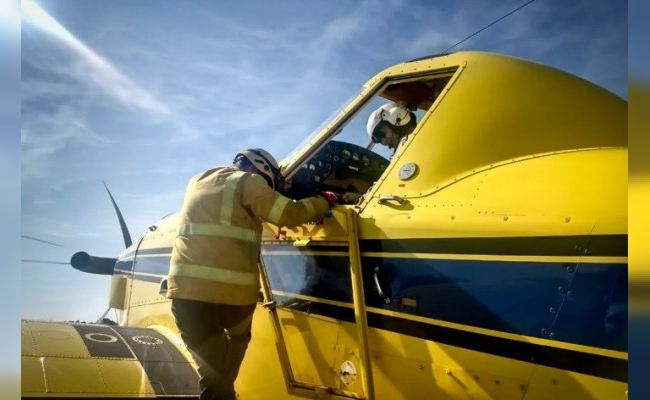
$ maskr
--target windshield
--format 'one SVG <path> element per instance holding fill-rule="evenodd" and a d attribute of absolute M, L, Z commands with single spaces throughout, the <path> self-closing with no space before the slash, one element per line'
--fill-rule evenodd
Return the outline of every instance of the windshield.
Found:
<path fill-rule="evenodd" d="M 361 87 L 340 106 L 324 121 L 304 139 L 284 158 L 279 162 L 281 168 L 286 166 L 298 153 L 301 150 L 305 147 L 314 139 L 316 135 L 324 129 L 334 118 L 338 116 L 349 103 L 354 99 L 359 96 L 364 89 L 364 87 Z"/>

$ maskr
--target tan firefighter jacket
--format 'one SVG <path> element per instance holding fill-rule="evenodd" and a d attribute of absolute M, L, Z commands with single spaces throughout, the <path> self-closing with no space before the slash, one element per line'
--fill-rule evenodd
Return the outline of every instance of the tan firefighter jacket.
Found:
<path fill-rule="evenodd" d="M 167 297 L 196 300 L 214 303 L 241 305 L 251 304 L 257 301 L 260 288 L 257 261 L 260 250 L 262 229 L 262 220 L 281 226 L 293 227 L 320 218 L 328 207 L 327 201 L 319 196 L 294 201 L 272 190 L 261 176 L 229 167 L 218 167 L 199 174 L 189 181 L 180 214 L 178 232 L 174 241 L 169 272 Z"/>

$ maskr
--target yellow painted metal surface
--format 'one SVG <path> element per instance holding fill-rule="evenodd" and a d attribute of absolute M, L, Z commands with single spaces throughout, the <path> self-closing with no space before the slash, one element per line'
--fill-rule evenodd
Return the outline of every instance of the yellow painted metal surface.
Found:
<path fill-rule="evenodd" d="M 121 275 L 113 275 L 111 278 L 111 283 L 109 293 L 109 307 L 119 310 L 127 310 L 127 288 L 130 283 L 126 277 Z"/>
<path fill-rule="evenodd" d="M 620 179 L 627 171 L 627 148 L 608 148 L 556 153 L 502 164 L 471 174 L 441 190 L 433 186 L 429 192 L 410 196 L 397 190 L 391 191 L 404 196 L 410 201 L 406 206 L 388 206 L 371 200 L 360 217 L 360 237 L 370 238 L 431 237 L 448 237 L 510 235 L 526 232 L 531 235 L 568 235 L 591 234 L 597 219 L 602 220 L 599 225 L 599 233 L 627 232 L 627 182 Z M 319 224 L 301 226 L 293 229 L 283 228 L 284 238 L 279 243 L 293 244 L 297 240 L 312 240 L 311 244 L 344 238 L 344 213 L 334 208 L 332 217 L 322 219 Z M 573 167 L 577 164 L 585 166 L 590 172 L 586 173 Z M 384 183 L 380 190 L 390 183 Z"/>
<path fill-rule="evenodd" d="M 523 156 L 572 149 L 592 147 L 627 146 L 627 136 L 621 133 L 627 122 L 627 103 L 596 85 L 552 68 L 520 59 L 477 52 L 459 52 L 447 56 L 414 63 L 413 67 L 441 68 L 446 64 L 467 65 L 442 101 L 429 111 L 423 124 L 415 131 L 392 167 L 407 161 L 415 162 L 426 167 L 421 170 L 422 186 L 414 185 L 413 191 L 425 190 L 432 185 L 442 184 L 482 167 Z M 393 67 L 383 72 L 387 75 L 401 71 L 400 67 Z M 409 144 L 428 142 L 427 146 Z"/>
<path fill-rule="evenodd" d="M 535 377 L 531 382 L 526 394 L 524 400 L 580 399 L 601 399 L 624 400 L 628 400 L 628 384 L 619 382 L 615 383 L 602 379 L 565 371 L 560 371 L 545 367 L 538 367 L 535 372 Z"/>
<path fill-rule="evenodd" d="M 381 237 L 390 232 L 390 238 L 411 237 L 420 233 L 429 237 L 498 236 L 527 235 L 572 235 L 591 234 L 598 219 L 606 218 L 607 227 L 602 226 L 600 233 L 627 233 L 627 211 L 626 181 L 621 181 L 620 177 L 625 175 L 627 166 L 627 149 L 615 148 L 553 154 L 495 167 L 466 177 L 441 190 L 410 197 L 408 206 L 393 208 L 372 201 L 361 216 L 361 234 L 365 237 Z M 590 172 L 586 173 L 573 167 L 575 164 L 584 165 Z"/>
<path fill-rule="evenodd" d="M 51 357 L 63 356 L 71 358 L 84 358 L 89 357 L 89 353 L 75 330 L 68 324 L 33 321 L 27 321 L 23 320 L 21 323 L 21 354 L 26 356 L 39 357 Z"/>
<path fill-rule="evenodd" d="M 279 310 L 280 319 L 283 325 L 285 339 L 288 349 L 291 363 L 296 381 L 331 387 L 335 382 L 336 376 L 333 369 L 334 349 L 339 328 L 339 321 L 323 317 L 312 317 L 304 313 L 290 312 Z"/>
<path fill-rule="evenodd" d="M 23 397 L 38 396 L 52 396 L 56 397 L 77 396 L 103 397 L 108 396 L 134 396 L 153 397 L 155 393 L 140 363 L 135 359 L 100 359 L 90 355 L 81 337 L 71 324 L 22 320 L 21 325 L 21 389 Z M 105 336 L 96 336 L 95 340 L 106 340 Z"/>

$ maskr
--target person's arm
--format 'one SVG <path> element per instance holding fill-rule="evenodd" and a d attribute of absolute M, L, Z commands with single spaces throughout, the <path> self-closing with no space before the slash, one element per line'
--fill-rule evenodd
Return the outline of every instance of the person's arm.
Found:
<path fill-rule="evenodd" d="M 244 204 L 249 207 L 253 214 L 265 221 L 270 222 L 278 226 L 292 227 L 316 220 L 318 218 L 323 216 L 325 211 L 330 207 L 330 202 L 320 195 L 299 200 L 293 200 L 271 189 L 263 178 L 255 174 L 246 174 L 243 178 L 242 186 L 243 190 L 242 196 Z"/>

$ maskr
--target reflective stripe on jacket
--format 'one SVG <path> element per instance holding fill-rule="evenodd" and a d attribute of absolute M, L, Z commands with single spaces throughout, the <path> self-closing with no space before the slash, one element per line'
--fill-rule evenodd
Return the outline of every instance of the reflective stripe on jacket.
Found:
<path fill-rule="evenodd" d="M 260 249 L 262 226 L 261 219 L 279 226 L 293 227 L 316 219 L 321 216 L 328 207 L 327 201 L 319 196 L 294 201 L 272 190 L 261 176 L 229 167 L 218 167 L 193 177 L 188 184 L 180 213 L 178 233 L 174 241 L 169 272 L 167 297 L 189 299 L 215 303 L 241 305 L 257 302 L 260 287 L 257 260 Z"/>

